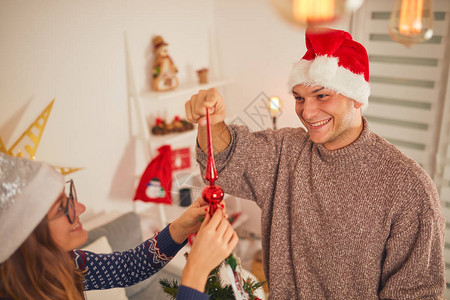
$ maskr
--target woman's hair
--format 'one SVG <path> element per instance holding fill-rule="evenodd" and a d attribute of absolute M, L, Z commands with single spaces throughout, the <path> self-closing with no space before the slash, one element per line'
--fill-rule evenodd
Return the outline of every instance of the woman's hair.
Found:
<path fill-rule="evenodd" d="M 0 265 L 0 297 L 5 296 L 14 299 L 47 299 L 76 300 L 85 299 L 84 295 L 81 271 L 76 268 L 68 253 L 56 245 L 50 234 L 47 218 L 45 217 L 25 241 L 12 255 L 12 256 Z"/>

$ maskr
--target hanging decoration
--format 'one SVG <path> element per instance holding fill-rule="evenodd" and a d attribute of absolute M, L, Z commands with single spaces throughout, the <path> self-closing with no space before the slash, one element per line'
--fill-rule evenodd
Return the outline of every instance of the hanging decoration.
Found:
<path fill-rule="evenodd" d="M 389 31 L 392 39 L 408 47 L 409 47 L 413 44 L 421 43 L 428 40 L 433 36 L 434 14 L 432 4 L 432 0 L 396 0 L 394 8 L 391 14 L 389 25 Z"/>
<path fill-rule="evenodd" d="M 205 179 L 209 181 L 209 185 L 204 188 L 202 194 L 203 199 L 209 204 L 209 213 L 211 217 L 219 206 L 224 196 L 223 190 L 217 185 L 215 185 L 215 181 L 218 179 L 218 175 L 214 159 L 212 144 L 211 127 L 210 125 L 209 112 L 208 108 L 206 108 L 207 128 L 208 149 L 206 171 L 205 175 Z"/>
<path fill-rule="evenodd" d="M 8 150 L 0 137 L 0 152 L 1 152 L 17 157 L 22 157 L 27 158 L 31 160 L 35 160 L 35 154 L 39 145 L 42 136 L 46 126 L 47 121 L 51 112 L 55 100 L 54 98 L 34 121 L 22 134 L 14 143 Z M 83 168 L 75 168 L 52 166 L 63 175 L 66 175 L 77 171 Z"/>
<path fill-rule="evenodd" d="M 287 20 L 293 24 L 303 27 L 321 25 L 335 21 L 344 15 L 356 11 L 361 6 L 364 0 L 272 0 L 272 2 L 279 13 Z"/>
<path fill-rule="evenodd" d="M 168 204 L 172 204 L 171 192 L 172 180 L 171 146 L 167 145 L 164 145 L 158 149 L 159 153 L 148 165 L 142 176 L 134 197 L 134 201 L 140 200 L 146 202 L 150 202 Z"/>

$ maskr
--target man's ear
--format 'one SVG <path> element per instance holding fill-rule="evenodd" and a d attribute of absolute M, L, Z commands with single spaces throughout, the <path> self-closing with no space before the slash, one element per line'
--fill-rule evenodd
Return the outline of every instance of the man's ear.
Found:
<path fill-rule="evenodd" d="M 355 101 L 352 101 L 354 102 L 354 106 L 356 109 L 361 108 L 363 104 L 359 102 Z"/>

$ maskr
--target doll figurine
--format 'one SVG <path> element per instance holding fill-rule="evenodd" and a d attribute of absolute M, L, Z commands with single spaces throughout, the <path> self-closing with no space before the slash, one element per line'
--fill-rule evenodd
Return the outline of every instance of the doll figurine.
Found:
<path fill-rule="evenodd" d="M 152 40 L 154 51 L 155 57 L 153 65 L 152 76 L 152 86 L 153 90 L 158 91 L 165 91 L 175 89 L 178 85 L 178 80 L 176 74 L 178 71 L 168 53 L 167 43 L 163 39 L 161 36 L 155 36 Z"/>

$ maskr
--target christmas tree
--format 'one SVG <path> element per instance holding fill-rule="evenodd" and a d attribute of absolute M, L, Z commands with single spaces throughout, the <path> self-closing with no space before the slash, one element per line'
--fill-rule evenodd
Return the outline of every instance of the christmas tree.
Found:
<path fill-rule="evenodd" d="M 250 278 L 243 279 L 239 271 L 239 264 L 237 259 L 232 253 L 224 262 L 213 270 L 209 275 L 205 288 L 205 293 L 208 294 L 211 300 L 234 300 L 235 297 L 232 286 L 228 284 L 224 284 L 223 280 L 220 278 L 222 274 L 219 272 L 223 266 L 223 264 L 228 264 L 231 268 L 235 276 L 236 276 L 240 279 L 245 298 L 251 300 L 260 300 L 254 293 L 255 291 L 263 286 L 264 282 L 256 281 Z M 178 292 L 179 284 L 176 280 L 161 279 L 159 282 L 164 292 L 175 300 Z M 186 259 L 189 253 L 185 253 Z"/>

